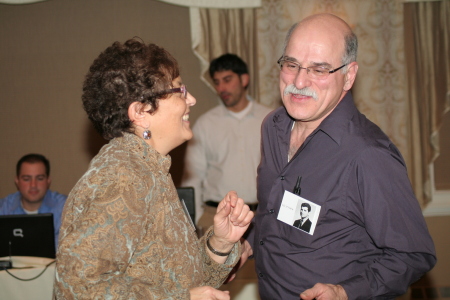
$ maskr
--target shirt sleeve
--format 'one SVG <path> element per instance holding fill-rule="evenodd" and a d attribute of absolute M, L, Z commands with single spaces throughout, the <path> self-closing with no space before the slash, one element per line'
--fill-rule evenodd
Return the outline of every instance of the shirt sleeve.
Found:
<path fill-rule="evenodd" d="M 6 214 L 5 211 L 6 211 L 6 207 L 5 202 L 6 204 L 6 198 L 2 199 L 0 199 L 0 215 L 2 215 Z"/>
<path fill-rule="evenodd" d="M 211 235 L 212 225 L 203 236 L 200 240 L 201 249 L 201 253 L 203 258 L 204 272 L 204 285 L 211 286 L 215 288 L 219 288 L 227 278 L 230 272 L 240 259 L 241 249 L 240 242 L 236 243 L 227 259 L 224 264 L 220 264 L 213 260 L 209 255 L 206 249 L 206 241 L 207 237 Z"/>
<path fill-rule="evenodd" d="M 340 283 L 346 291 L 350 299 L 385 299 L 405 293 L 409 285 L 417 280 L 437 263 L 433 241 L 429 233 L 418 202 L 413 193 L 407 174 L 405 164 L 397 149 L 392 144 L 390 151 L 379 148 L 371 148 L 362 152 L 351 167 L 348 180 L 347 199 L 347 205 L 348 217 L 365 227 L 375 246 L 383 250 L 383 254 L 369 265 L 364 272 Z"/>
<path fill-rule="evenodd" d="M 203 203 L 202 199 L 203 189 L 203 182 L 206 176 L 207 170 L 207 162 L 205 146 L 203 144 L 204 135 L 201 130 L 201 126 L 198 122 L 193 128 L 194 138 L 189 141 L 186 152 L 184 173 L 182 179 L 181 185 L 184 187 L 193 187 L 195 194 L 195 211 L 196 219 L 196 224 L 203 213 Z"/>

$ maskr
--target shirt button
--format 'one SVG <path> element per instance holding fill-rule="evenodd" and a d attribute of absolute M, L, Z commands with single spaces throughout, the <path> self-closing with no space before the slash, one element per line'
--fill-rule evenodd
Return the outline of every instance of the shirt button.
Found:
<path fill-rule="evenodd" d="M 272 215 L 274 213 L 274 209 L 270 209 L 269 211 Z"/>
<path fill-rule="evenodd" d="M 261 278 L 263 278 L 263 273 L 259 273 L 258 276 Z"/>
<path fill-rule="evenodd" d="M 283 176 L 281 176 L 281 180 L 284 180 L 286 178 Z"/>
<path fill-rule="evenodd" d="M 261 240 L 260 243 L 260 245 L 264 245 L 264 241 Z"/>

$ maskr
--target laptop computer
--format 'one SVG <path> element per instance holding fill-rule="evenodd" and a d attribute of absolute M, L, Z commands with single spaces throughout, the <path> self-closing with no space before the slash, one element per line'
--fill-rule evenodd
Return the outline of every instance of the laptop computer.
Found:
<path fill-rule="evenodd" d="M 55 258 L 55 243 L 54 236 L 53 213 L 47 213 L 45 214 L 23 215 L 6 215 L 0 216 L 0 257 L 11 256 L 29 256 L 40 257 Z"/>

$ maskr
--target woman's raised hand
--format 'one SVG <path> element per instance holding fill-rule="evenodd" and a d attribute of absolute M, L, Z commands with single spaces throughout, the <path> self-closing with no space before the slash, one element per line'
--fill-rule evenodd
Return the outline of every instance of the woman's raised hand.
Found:
<path fill-rule="evenodd" d="M 219 204 L 217 210 L 216 214 L 214 217 L 214 235 L 210 238 L 212 247 L 221 252 L 229 252 L 235 243 L 238 242 L 247 229 L 254 215 L 250 208 L 245 204 L 243 199 L 238 197 L 237 193 L 234 191 L 230 191 Z"/>

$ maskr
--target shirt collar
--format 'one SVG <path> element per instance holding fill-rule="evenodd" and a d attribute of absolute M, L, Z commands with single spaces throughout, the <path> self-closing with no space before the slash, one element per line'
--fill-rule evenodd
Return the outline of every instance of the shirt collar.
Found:
<path fill-rule="evenodd" d="M 343 135 L 348 127 L 348 123 L 357 111 L 355 104 L 350 90 L 344 97 L 335 108 L 321 123 L 311 134 L 310 136 L 314 135 L 318 131 L 320 130 L 326 134 L 338 144 L 340 144 Z M 279 131 L 282 136 L 290 136 L 290 132 L 294 121 L 287 112 L 284 106 L 274 110 L 272 119 L 274 124 L 280 131 Z"/>
<path fill-rule="evenodd" d="M 134 134 L 130 133 L 123 133 L 123 137 L 114 139 L 112 142 L 116 142 L 120 143 L 130 150 L 129 152 L 136 155 L 142 159 L 147 165 L 151 166 L 155 164 L 155 161 L 160 166 L 164 174 L 168 175 L 171 164 L 171 159 L 170 155 L 163 156 L 152 147 L 143 140 Z"/>
<path fill-rule="evenodd" d="M 247 115 L 253 112 L 252 108 L 253 106 L 253 102 L 251 101 L 249 101 L 247 105 L 242 111 L 238 112 L 233 112 L 228 110 L 231 115 L 236 118 L 240 120 L 241 120 Z"/>
<path fill-rule="evenodd" d="M 354 104 L 353 98 L 351 93 L 349 90 L 344 97 L 338 104 L 335 108 L 321 123 L 316 130 L 320 130 L 326 134 L 332 139 L 339 145 L 345 132 L 348 132 L 348 126 L 349 122 L 352 118 L 357 112 L 356 106 Z"/>
<path fill-rule="evenodd" d="M 51 212 L 52 207 L 50 205 L 48 202 L 50 201 L 51 197 L 51 191 L 49 190 L 48 189 L 45 195 L 42 203 L 38 210 L 39 213 L 44 213 Z"/>
<path fill-rule="evenodd" d="M 251 96 L 247 94 L 246 97 L 249 102 L 246 108 L 240 112 L 236 113 L 233 112 L 226 108 L 222 101 L 221 100 L 221 104 L 220 104 L 223 109 L 224 116 L 225 115 L 229 115 L 240 120 L 249 115 L 253 115 L 255 110 L 254 107 L 254 100 Z"/>

